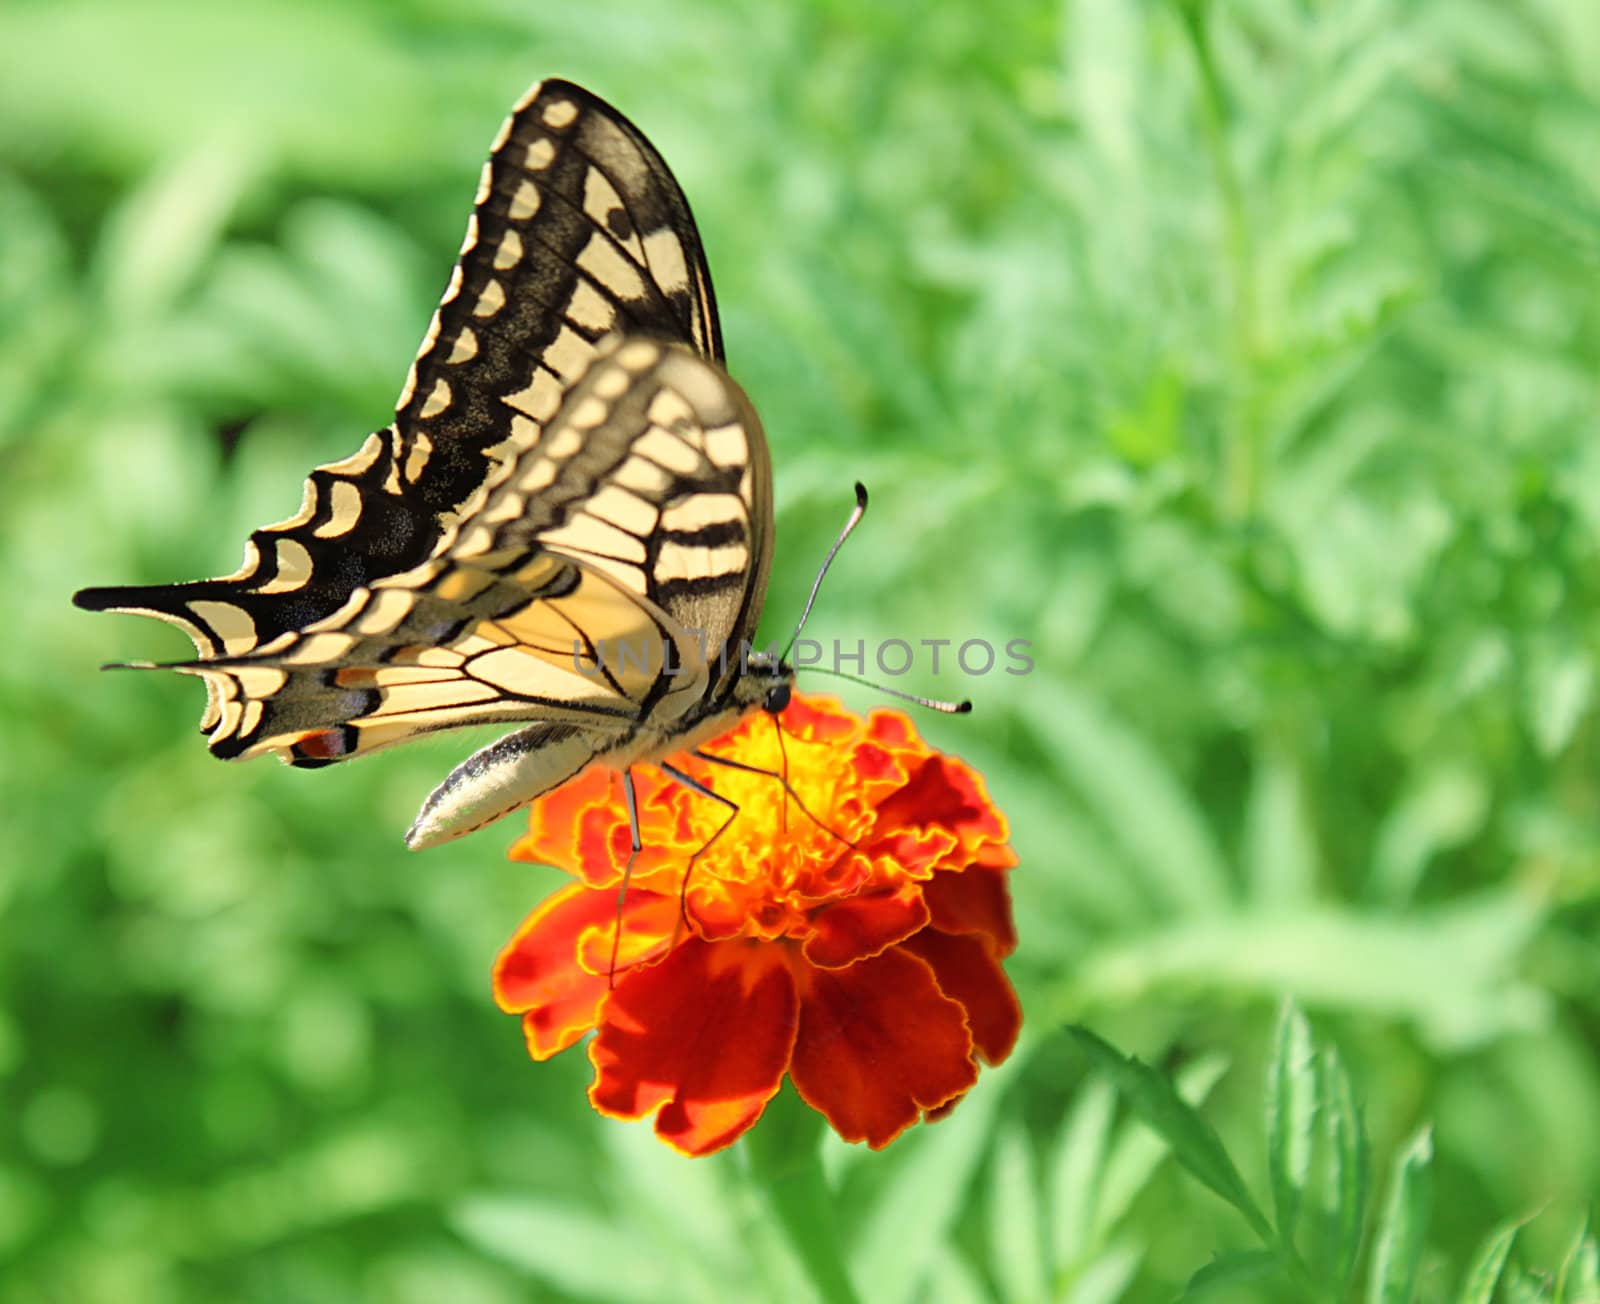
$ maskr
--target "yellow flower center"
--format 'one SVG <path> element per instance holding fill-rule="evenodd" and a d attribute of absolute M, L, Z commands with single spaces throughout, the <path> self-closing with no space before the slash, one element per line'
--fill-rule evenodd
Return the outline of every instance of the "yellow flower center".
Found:
<path fill-rule="evenodd" d="M 785 738 L 781 752 L 775 728 L 757 722 L 738 749 L 739 762 L 771 772 L 760 774 L 713 765 L 701 766 L 700 774 L 714 790 L 740 808 L 719 835 L 730 814 L 726 806 L 697 794 L 681 794 L 692 833 L 688 846 L 710 844 L 693 861 L 686 890 L 690 919 L 709 934 L 772 940 L 803 937 L 811 931 L 810 915 L 818 905 L 854 894 L 866 886 L 902 878 L 887 861 L 875 867 L 853 847 L 872 829 L 872 811 L 852 793 L 852 774 L 833 744 Z M 789 792 L 780 780 L 787 752 Z"/>

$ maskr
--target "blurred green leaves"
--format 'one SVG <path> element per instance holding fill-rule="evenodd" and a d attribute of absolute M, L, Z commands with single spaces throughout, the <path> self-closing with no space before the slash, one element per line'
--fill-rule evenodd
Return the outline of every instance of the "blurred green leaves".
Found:
<path fill-rule="evenodd" d="M 1197 1179 L 1237 1209 L 1256 1233 L 1267 1234 L 1268 1226 L 1217 1135 L 1184 1100 L 1172 1084 L 1133 1057 L 1125 1057 L 1087 1029 L 1072 1029 L 1072 1036 L 1098 1070 L 1106 1074 L 1137 1111 L 1173 1149 L 1175 1159 Z"/>
<path fill-rule="evenodd" d="M 16 637 L 0 668 L 6 856 L 0 859 L 0 1261 L 19 1300 L 398 1299 L 806 1298 L 809 1287 L 738 1156 L 688 1166 L 588 1111 L 580 1054 L 535 1067 L 486 994 L 495 949 L 555 879 L 503 861 L 499 831 L 412 860 L 397 840 L 420 797 L 473 740 L 440 738 L 346 771 L 216 766 L 194 737 L 195 686 L 94 672 L 99 662 L 181 654 L 177 637 L 69 609 L 74 587 L 227 572 L 248 529 L 293 512 L 303 475 L 382 425 L 455 251 L 479 163 L 505 106 L 537 75 L 567 75 L 614 99 L 659 145 L 695 203 L 718 287 L 732 365 L 770 431 L 781 511 L 768 628 L 788 624 L 860 477 L 873 488 L 873 514 L 835 569 L 811 627 L 821 638 L 1029 638 L 1032 675 L 919 673 L 896 686 L 976 700 L 971 719 L 925 721 L 929 735 L 978 764 L 1015 831 L 1021 948 L 1013 963 L 1035 1041 L 951 1117 L 874 1157 L 826 1149 L 833 1213 L 863 1297 L 1090 1301 L 1283 1298 L 1283 1278 L 1234 1213 L 1163 1158 L 1183 1147 L 1118 1114 L 1112 1091 L 1044 1030 L 1079 1022 L 1174 1074 L 1309 1275 L 1358 1298 L 1579 1301 L 1597 1289 L 1593 1234 L 1570 1232 L 1600 1185 L 1600 871 L 1594 703 L 1600 628 L 1600 200 L 1591 164 L 1600 120 L 1600 12 L 1557 0 L 1304 1 L 1004 0 L 996 6 L 696 5 L 350 4 L 257 0 L 211 12 L 162 1 L 15 0 L 0 17 L 0 608 Z"/>
<path fill-rule="evenodd" d="M 1368 1218 L 1368 1137 L 1352 1081 L 1335 1046 L 1317 1039 L 1300 1009 L 1287 1002 L 1280 1008 L 1264 1096 L 1273 1216 L 1270 1222 L 1260 1212 L 1214 1130 L 1166 1076 L 1119 1052 L 1085 1028 L 1068 1028 L 1068 1036 L 1127 1102 L 1131 1112 L 1171 1147 L 1173 1157 L 1195 1178 L 1234 1208 L 1262 1244 L 1260 1248 L 1223 1250 L 1189 1279 L 1182 1300 L 1231 1299 L 1252 1284 L 1265 1284 L 1272 1299 L 1334 1301 L 1353 1298 L 1360 1268 L 1367 1304 L 1405 1304 L 1418 1299 L 1455 1298 L 1464 1304 L 1492 1301 L 1502 1286 L 1518 1299 L 1583 1299 L 1597 1250 L 1585 1219 L 1551 1293 L 1532 1284 L 1535 1279 L 1510 1263 L 1520 1223 L 1510 1223 L 1494 1231 L 1476 1251 L 1454 1298 L 1423 1282 L 1430 1272 L 1424 1266 L 1435 1199 L 1434 1142 L 1426 1125 L 1404 1141 L 1393 1156 L 1383 1205 Z"/>

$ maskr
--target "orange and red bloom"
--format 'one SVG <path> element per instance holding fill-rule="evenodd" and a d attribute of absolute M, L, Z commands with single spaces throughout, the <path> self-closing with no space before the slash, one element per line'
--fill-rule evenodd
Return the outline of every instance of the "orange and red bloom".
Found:
<path fill-rule="evenodd" d="M 1020 1007 L 1000 964 L 1016 944 L 1006 874 L 1015 863 L 1005 825 L 974 770 L 927 747 L 902 713 L 877 710 L 862 722 L 831 699 L 796 696 L 783 716 L 789 780 L 804 813 L 775 778 L 688 759 L 680 765 L 741 809 L 684 880 L 687 863 L 727 819 L 727 809 L 649 766 L 634 769 L 642 843 L 620 913 L 616 901 L 631 843 L 619 778 L 594 769 L 533 804 L 530 832 L 511 849 L 513 858 L 552 864 L 577 878 L 531 913 L 501 955 L 494 970 L 494 993 L 503 1010 L 521 1015 L 530 1054 L 542 1061 L 593 1031 L 591 1102 L 604 1115 L 635 1120 L 655 1111 L 658 1136 L 687 1155 L 707 1154 L 731 1143 L 755 1122 L 787 1073 L 799 1094 L 846 1139 L 881 1148 L 920 1117 L 942 1114 L 975 1084 L 979 1059 L 994 1065 L 1010 1054 L 1020 1026 Z M 756 713 L 705 750 L 771 772 L 783 768 L 774 722 Z"/>

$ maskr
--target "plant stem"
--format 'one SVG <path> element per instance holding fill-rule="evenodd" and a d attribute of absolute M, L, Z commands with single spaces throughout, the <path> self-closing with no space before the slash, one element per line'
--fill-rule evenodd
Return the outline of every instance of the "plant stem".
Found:
<path fill-rule="evenodd" d="M 824 1126 L 822 1118 L 802 1102 L 788 1082 L 769 1104 L 759 1124 L 743 1142 L 754 1184 L 760 1188 L 792 1248 L 825 1304 L 859 1304 L 849 1277 L 833 1215 L 833 1199 L 823 1173 L 818 1152 Z"/>

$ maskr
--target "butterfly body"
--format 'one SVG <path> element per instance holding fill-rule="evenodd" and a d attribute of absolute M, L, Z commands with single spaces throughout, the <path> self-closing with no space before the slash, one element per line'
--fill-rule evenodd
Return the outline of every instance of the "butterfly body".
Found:
<path fill-rule="evenodd" d="M 786 706 L 795 675 L 791 666 L 758 652 L 749 658 L 749 669 L 735 680 L 725 700 L 708 699 L 684 716 L 659 725 L 640 724 L 618 734 L 568 725 L 534 724 L 497 740 L 464 761 L 429 795 L 405 838 L 410 849 L 420 850 L 466 834 L 522 806 L 596 765 L 623 772 L 633 765 L 656 763 L 678 753 L 688 752 L 728 731 L 747 712 L 760 708 L 777 715 Z"/>
<path fill-rule="evenodd" d="M 299 513 L 250 535 L 239 571 L 212 581 L 80 591 L 78 606 L 150 614 L 186 629 L 197 655 L 170 667 L 205 679 L 209 698 L 202 724 L 213 753 L 228 760 L 271 753 L 300 767 L 329 764 L 442 729 L 500 721 L 525 725 L 461 764 L 427 801 L 407 840 L 417 848 L 468 832 L 597 764 L 619 768 L 683 751 L 726 729 L 745 711 L 786 701 L 793 673 L 779 658 L 752 652 L 773 542 L 771 473 L 764 433 L 747 397 L 725 372 L 709 277 L 689 207 L 658 153 L 615 109 L 568 82 L 536 85 L 507 119 L 485 168 L 460 258 L 401 393 L 394 423 L 348 458 L 313 471 Z"/>

